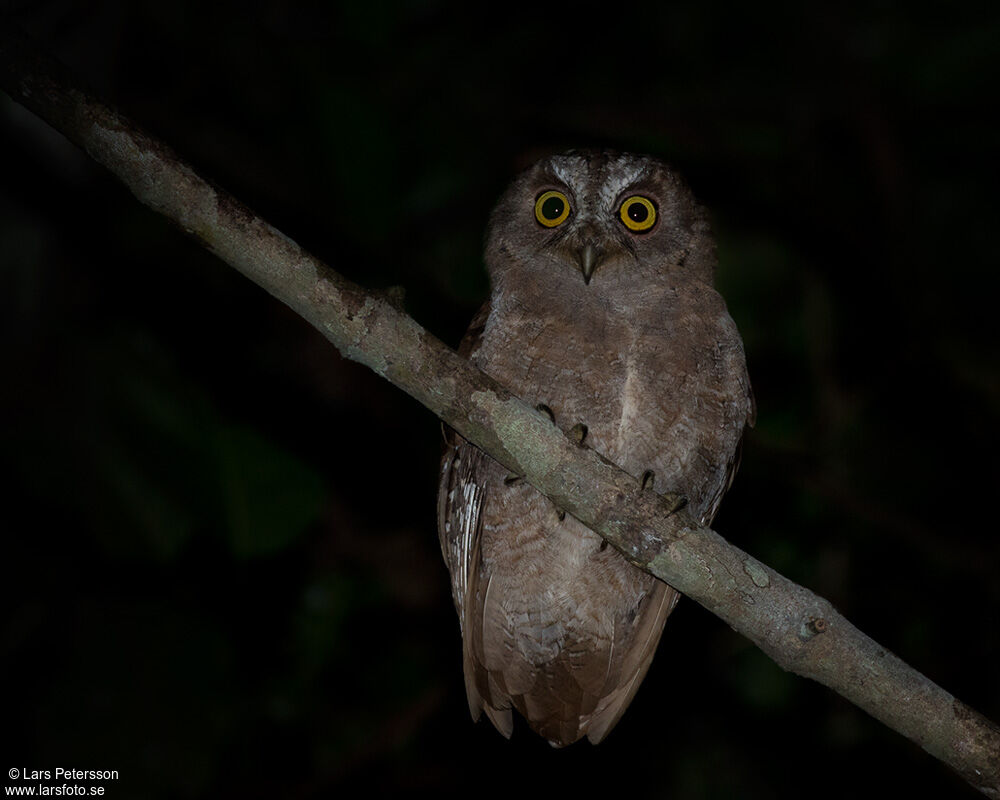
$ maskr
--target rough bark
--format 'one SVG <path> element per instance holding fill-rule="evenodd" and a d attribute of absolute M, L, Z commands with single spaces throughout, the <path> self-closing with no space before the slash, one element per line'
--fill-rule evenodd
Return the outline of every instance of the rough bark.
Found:
<path fill-rule="evenodd" d="M 0 85 L 14 99 L 50 123 L 121 179 L 141 202 L 160 212 L 320 330 L 348 358 L 363 363 L 429 408 L 436 415 L 600 534 L 635 564 L 679 589 L 750 639 L 784 669 L 823 683 L 946 763 L 986 796 L 1000 798 L 1000 729 L 859 631 L 826 601 L 784 577 L 695 522 L 684 510 L 671 512 L 675 498 L 642 491 L 637 481 L 592 451 L 569 441 L 545 416 L 524 403 L 437 340 L 389 302 L 344 279 L 226 193 L 204 180 L 170 150 L 75 84 L 69 74 L 8 28 L 0 34 Z"/>

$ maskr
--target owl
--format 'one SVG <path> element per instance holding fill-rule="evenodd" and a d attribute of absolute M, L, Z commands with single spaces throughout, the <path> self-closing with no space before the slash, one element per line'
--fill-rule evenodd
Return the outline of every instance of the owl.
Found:
<path fill-rule="evenodd" d="M 492 291 L 463 340 L 459 351 L 478 367 L 545 414 L 571 438 L 594 450 L 640 480 L 645 491 L 681 493 L 695 517 L 709 524 L 733 478 L 744 428 L 753 423 L 754 407 L 741 338 L 713 282 L 715 251 L 705 213 L 673 170 L 653 158 L 605 151 L 575 151 L 541 160 L 517 177 L 492 211 L 484 250 Z M 484 712 L 503 736 L 511 736 L 515 708 L 534 730 L 558 748 L 583 738 L 599 743 L 620 718 L 649 668 L 667 618 L 679 598 L 675 589 L 628 563 L 614 548 L 519 477 L 454 433 L 449 433 L 442 462 L 438 504 L 439 534 L 461 626 L 466 693 L 474 720 Z"/>

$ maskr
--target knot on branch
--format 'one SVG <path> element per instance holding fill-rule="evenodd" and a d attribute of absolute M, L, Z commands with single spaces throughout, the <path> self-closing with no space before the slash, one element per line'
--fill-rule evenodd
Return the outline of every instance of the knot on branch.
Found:
<path fill-rule="evenodd" d="M 800 639 L 806 641 L 827 631 L 829 626 L 827 622 L 824 618 L 812 617 L 803 624 L 800 630 Z"/>

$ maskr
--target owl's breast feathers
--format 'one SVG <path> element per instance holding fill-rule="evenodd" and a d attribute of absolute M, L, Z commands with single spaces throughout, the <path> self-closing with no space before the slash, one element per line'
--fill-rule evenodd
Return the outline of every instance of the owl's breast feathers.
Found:
<path fill-rule="evenodd" d="M 559 747 L 585 736 L 598 743 L 623 714 L 649 666 L 666 619 L 679 597 L 675 590 L 633 566 L 573 517 L 562 514 L 548 499 L 462 439 L 454 436 L 443 460 L 439 500 L 439 531 L 462 627 L 467 694 L 474 719 L 484 710 L 504 736 L 512 732 L 511 707 L 516 708 L 536 731 Z M 487 304 L 474 321 L 460 351 L 529 404 L 545 403 L 565 431 L 582 422 L 588 427 L 587 444 L 635 476 L 654 470 L 656 492 L 681 491 L 704 521 L 709 523 L 731 481 L 743 428 L 752 418 L 753 406 L 740 338 L 719 296 L 704 285 L 688 296 L 671 298 L 646 313 L 615 315 L 596 305 L 532 303 L 530 293 L 514 303 Z"/>
<path fill-rule="evenodd" d="M 709 286 L 698 284 L 647 292 L 645 301 L 624 311 L 587 301 L 586 293 L 568 303 L 533 303 L 531 298 L 513 303 L 497 303 L 483 324 L 480 341 L 467 347 L 474 362 L 530 404 L 543 403 L 554 411 L 557 424 L 567 432 L 578 422 L 588 426 L 587 444 L 637 478 L 653 469 L 657 491 L 683 492 L 705 522 L 711 519 L 728 484 L 730 466 L 747 422 L 752 419 L 753 405 L 742 342 L 720 296 Z"/>

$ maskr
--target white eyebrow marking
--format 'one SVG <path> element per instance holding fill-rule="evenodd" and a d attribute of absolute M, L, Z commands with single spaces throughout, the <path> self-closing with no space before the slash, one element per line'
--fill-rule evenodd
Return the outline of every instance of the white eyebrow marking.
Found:
<path fill-rule="evenodd" d="M 591 204 L 586 201 L 586 195 L 591 195 L 596 190 L 596 199 L 602 212 L 607 210 L 616 211 L 613 205 L 624 190 L 642 177 L 647 171 L 646 165 L 633 158 L 619 158 L 605 164 L 599 173 L 595 171 L 590 162 L 583 158 L 562 156 L 551 161 L 552 173 L 565 185 L 576 193 L 583 193 L 581 212 Z M 601 182 L 595 185 L 599 177 Z"/>
<path fill-rule="evenodd" d="M 556 175 L 565 185 L 569 186 L 571 182 L 568 172 L 564 170 L 563 164 L 559 161 L 553 161 L 552 166 Z M 569 164 L 565 165 L 569 167 Z"/>
<path fill-rule="evenodd" d="M 610 208 L 623 190 L 635 182 L 645 173 L 645 168 L 642 164 L 625 171 L 620 172 L 616 171 L 608 176 L 608 180 L 603 185 L 601 189 L 601 199 L 604 207 Z"/>

